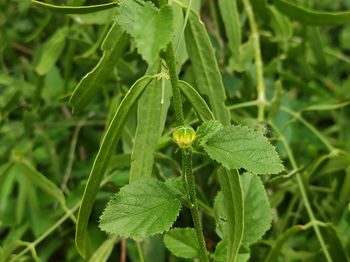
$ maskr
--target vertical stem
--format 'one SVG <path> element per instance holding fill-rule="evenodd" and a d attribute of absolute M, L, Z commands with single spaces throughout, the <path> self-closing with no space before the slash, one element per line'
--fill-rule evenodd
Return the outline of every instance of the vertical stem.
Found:
<path fill-rule="evenodd" d="M 311 223 L 315 232 L 324 254 L 328 262 L 333 262 L 333 261 L 330 255 L 320 230 L 309 200 L 300 174 L 299 171 L 296 175 L 298 186 L 301 193 L 302 198 Z M 289 159 L 294 170 L 299 170 L 295 159 L 291 149 L 285 138 L 276 126 L 271 122 L 270 121 L 270 125 L 278 135 L 287 153 Z"/>
<path fill-rule="evenodd" d="M 192 170 L 192 154 L 190 150 L 185 150 L 182 152 L 183 156 L 184 167 L 183 167 L 188 188 L 188 195 L 190 202 L 190 209 L 199 245 L 200 251 L 200 255 L 201 261 L 206 262 L 210 261 L 208 259 L 206 246 L 200 222 L 198 205 L 196 196 L 195 181 L 194 176 Z"/>
<path fill-rule="evenodd" d="M 258 114 L 258 120 L 263 121 L 264 119 L 264 113 L 266 101 L 265 92 L 265 88 L 263 74 L 263 64 L 261 55 L 260 38 L 258 30 L 254 16 L 253 10 L 249 0 L 243 0 L 244 7 L 247 13 L 248 17 L 253 40 L 254 51 L 256 71 L 257 71 L 257 92 L 258 98 L 257 97 Z"/>
<path fill-rule="evenodd" d="M 173 99 L 174 103 L 175 113 L 177 124 L 179 126 L 184 125 L 184 118 L 180 90 L 178 80 L 178 76 L 176 70 L 176 64 L 175 59 L 174 50 L 172 42 L 170 42 L 167 47 L 165 54 L 165 59 L 169 72 L 170 79 L 173 93 Z"/>
<path fill-rule="evenodd" d="M 135 241 L 136 243 L 138 253 L 140 262 L 144 262 L 144 259 L 141 247 L 139 241 Z"/>
<path fill-rule="evenodd" d="M 209 262 L 206 246 L 200 222 L 198 205 L 196 197 L 196 190 L 194 177 L 192 171 L 192 154 L 190 150 L 183 150 L 182 152 L 183 166 L 182 179 L 185 188 L 187 192 L 188 197 L 190 201 L 190 209 L 200 249 L 200 257 L 202 262 Z M 174 106 L 177 124 L 179 126 L 184 125 L 184 119 L 181 96 L 180 95 L 180 91 L 176 69 L 174 49 L 171 41 L 167 47 L 165 54 L 165 60 L 168 67 L 171 84 L 172 85 Z"/>

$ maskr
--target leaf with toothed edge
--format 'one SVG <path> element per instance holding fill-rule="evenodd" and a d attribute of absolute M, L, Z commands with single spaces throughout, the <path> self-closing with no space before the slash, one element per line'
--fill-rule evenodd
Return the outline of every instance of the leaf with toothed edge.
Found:
<path fill-rule="evenodd" d="M 202 142 L 201 145 L 209 156 L 220 163 L 228 169 L 236 169 L 243 168 L 254 174 L 275 174 L 281 172 L 284 168 L 280 159 L 274 147 L 270 143 L 267 138 L 257 131 L 254 130 L 247 127 L 239 126 L 226 126 L 210 136 L 210 138 Z"/>
<path fill-rule="evenodd" d="M 120 236 L 144 239 L 149 236 L 167 231 L 172 225 L 177 218 L 181 207 L 181 202 L 171 192 L 165 184 L 155 179 L 148 178 L 138 180 L 124 187 L 113 197 L 109 201 L 101 217 L 100 224 L 101 229 L 109 233 L 116 234 Z"/>

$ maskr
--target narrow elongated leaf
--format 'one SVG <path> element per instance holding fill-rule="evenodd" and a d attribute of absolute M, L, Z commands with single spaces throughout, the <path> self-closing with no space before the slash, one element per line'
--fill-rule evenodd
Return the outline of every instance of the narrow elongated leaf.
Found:
<path fill-rule="evenodd" d="M 267 138 L 257 131 L 254 130 L 247 127 L 237 126 L 227 126 L 217 132 L 206 141 L 200 142 L 204 149 L 211 158 L 223 164 L 226 168 L 231 169 L 243 168 L 255 174 L 273 174 L 281 172 L 283 170 L 283 166 L 275 149 L 269 142 Z"/>
<path fill-rule="evenodd" d="M 271 226 L 272 218 L 272 212 L 266 192 L 263 183 L 259 177 L 246 172 L 241 175 L 241 182 L 244 195 L 244 229 L 245 227 L 244 236 L 242 242 L 248 246 L 258 241 L 265 233 Z"/>
<path fill-rule="evenodd" d="M 200 95 L 191 85 L 184 81 L 180 80 L 179 85 L 181 90 L 192 105 L 199 117 L 202 122 L 212 120 L 214 120 L 214 116 L 209 107 L 205 101 Z"/>
<path fill-rule="evenodd" d="M 170 41 L 172 37 L 174 25 L 173 16 L 173 12 L 171 6 L 167 5 L 160 9 L 155 7 L 152 2 L 146 2 L 141 5 L 135 1 L 122 0 L 120 8 L 118 10 L 117 18 L 118 22 L 134 39 L 139 52 L 144 60 L 151 66 L 158 59 L 159 53 Z"/>
<path fill-rule="evenodd" d="M 100 228 L 104 231 L 126 237 L 140 238 L 143 239 L 149 236 L 163 232 L 169 229 L 176 219 L 181 208 L 181 204 L 177 198 L 171 192 L 165 184 L 155 179 L 150 178 L 146 179 L 141 179 L 130 184 L 122 188 L 108 203 L 101 217 L 100 224 Z"/>
<path fill-rule="evenodd" d="M 243 194 L 239 175 L 237 171 L 230 171 L 222 167 L 218 171 L 218 178 L 224 198 L 225 209 L 227 216 L 227 234 L 226 232 L 227 248 L 226 261 L 230 261 L 235 262 L 237 258 L 240 245 L 242 241 L 244 229 L 244 213 Z"/>
<path fill-rule="evenodd" d="M 103 51 L 103 55 L 98 63 L 93 70 L 83 77 L 75 89 L 70 99 L 70 103 L 72 104 L 74 113 L 80 112 L 97 94 L 101 89 L 104 81 L 110 72 L 113 67 L 121 56 L 123 51 L 128 43 L 129 38 L 122 28 L 118 24 L 114 23 L 111 28 L 102 44 L 101 49 Z"/>
<path fill-rule="evenodd" d="M 110 256 L 113 250 L 114 246 L 117 241 L 117 236 L 113 236 L 112 238 L 105 240 L 102 244 L 94 253 L 91 257 L 90 256 L 89 262 L 94 262 L 98 261 L 99 262 L 106 262 Z"/>
<path fill-rule="evenodd" d="M 197 87 L 200 93 L 207 96 L 215 118 L 225 125 L 230 124 L 230 115 L 229 111 L 225 105 L 226 96 L 221 76 L 215 56 L 213 47 L 212 46 L 210 40 L 203 23 L 200 21 L 199 16 L 191 10 L 185 32 L 186 43 L 187 49 L 193 68 L 194 75 Z"/>
<path fill-rule="evenodd" d="M 35 69 L 38 74 L 41 75 L 45 75 L 56 63 L 60 57 L 64 49 L 65 45 L 66 38 L 69 31 L 67 27 L 63 27 L 65 28 L 58 29 L 44 45 L 43 44 L 42 50 L 43 50 L 39 61 Z"/>
<path fill-rule="evenodd" d="M 174 255 L 178 257 L 189 258 L 199 258 L 200 254 L 198 240 L 194 228 L 173 228 L 167 232 L 164 236 L 164 242 L 166 246 Z"/>
<path fill-rule="evenodd" d="M 220 11 L 223 21 L 226 33 L 228 40 L 229 47 L 232 53 L 233 60 L 238 64 L 240 60 L 240 54 L 241 36 L 240 23 L 239 14 L 237 8 L 236 0 L 219 0 L 218 3 Z"/>
<path fill-rule="evenodd" d="M 288 16 L 293 19 L 307 25 L 339 25 L 344 24 L 350 21 L 350 11 L 340 12 L 331 12 L 315 11 L 298 5 L 286 0 L 274 0 L 273 2 L 275 7 Z"/>
<path fill-rule="evenodd" d="M 65 198 L 62 192 L 58 187 L 58 186 L 48 179 L 42 174 L 39 172 L 28 163 L 24 160 L 16 160 L 16 167 L 20 169 L 23 173 L 23 175 L 27 177 L 33 184 L 37 186 L 49 195 L 51 196 L 63 204 L 65 203 Z"/>
<path fill-rule="evenodd" d="M 46 9 L 52 12 L 58 13 L 69 14 L 82 14 L 95 12 L 108 9 L 117 7 L 119 5 L 119 1 L 98 5 L 84 6 L 62 6 L 54 5 L 35 0 L 32 0 L 32 4 L 37 7 L 44 9 Z"/>
<path fill-rule="evenodd" d="M 130 184 L 140 178 L 151 177 L 152 173 L 155 153 L 158 140 L 160 138 L 164 123 L 166 114 L 163 114 L 163 120 L 161 114 L 163 106 L 168 106 L 168 104 L 162 104 L 162 92 L 161 81 L 153 81 L 145 91 L 140 99 L 138 105 L 137 122 L 137 127 L 131 157 Z M 159 72 L 160 68 L 160 60 L 154 66 L 149 68 L 147 74 L 155 74 Z"/>
<path fill-rule="evenodd" d="M 135 82 L 121 103 L 108 128 L 104 136 L 98 153 L 96 157 L 85 188 L 77 219 L 75 241 L 77 249 L 80 255 L 84 257 L 86 256 L 86 252 L 87 226 L 92 207 L 98 192 L 101 181 L 108 165 L 110 159 L 119 139 L 126 121 L 128 113 L 141 94 L 154 78 L 151 76 L 145 76 Z"/>

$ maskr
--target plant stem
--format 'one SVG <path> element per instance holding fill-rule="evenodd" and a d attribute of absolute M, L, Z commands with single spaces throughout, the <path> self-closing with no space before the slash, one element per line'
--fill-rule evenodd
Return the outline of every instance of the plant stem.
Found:
<path fill-rule="evenodd" d="M 192 216 L 194 226 L 199 244 L 201 261 L 206 262 L 210 261 L 208 259 L 206 246 L 200 222 L 198 205 L 196 196 L 195 181 L 194 176 L 192 170 L 192 154 L 190 150 L 182 151 L 183 157 L 183 169 L 185 176 L 187 184 L 188 192 L 188 197 L 190 201 L 190 209 Z"/>
<path fill-rule="evenodd" d="M 141 247 L 139 242 L 137 241 L 135 241 L 136 243 L 138 253 L 140 261 L 140 262 L 144 262 L 144 259 Z"/>
<path fill-rule="evenodd" d="M 178 76 L 176 70 L 176 64 L 175 59 L 174 50 L 172 42 L 170 42 L 167 47 L 165 54 L 165 59 L 169 72 L 170 79 L 173 93 L 173 99 L 174 103 L 175 113 L 177 124 L 179 126 L 184 125 L 184 117 L 183 113 L 181 96 L 180 91 L 178 80 Z"/>
<path fill-rule="evenodd" d="M 253 40 L 254 51 L 256 71 L 257 73 L 257 91 L 258 99 L 257 97 L 258 115 L 258 120 L 263 122 L 264 118 L 264 113 L 266 102 L 265 92 L 265 88 L 263 74 L 263 64 L 261 54 L 260 39 L 258 30 L 254 16 L 253 10 L 249 0 L 243 0 L 244 7 L 247 13 L 249 21 L 251 32 L 251 36 Z"/>
<path fill-rule="evenodd" d="M 305 205 L 306 210 L 310 219 L 310 223 L 311 223 L 313 227 L 324 254 L 328 262 L 332 262 L 333 261 L 326 246 L 326 244 L 319 228 L 319 224 L 318 224 L 313 211 L 309 200 L 300 174 L 299 171 L 296 175 L 298 186 L 301 193 L 302 198 Z M 271 122 L 270 121 L 270 125 L 278 135 L 287 153 L 289 159 L 291 163 L 293 169 L 298 170 L 299 170 L 295 159 L 291 149 L 285 138 L 276 126 Z"/>

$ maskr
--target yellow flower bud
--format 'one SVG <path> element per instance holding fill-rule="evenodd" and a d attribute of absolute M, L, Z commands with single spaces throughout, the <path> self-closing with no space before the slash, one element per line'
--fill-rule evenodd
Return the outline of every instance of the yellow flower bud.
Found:
<path fill-rule="evenodd" d="M 193 128 L 189 126 L 179 126 L 181 127 L 177 127 L 173 133 L 173 140 L 181 149 L 185 149 L 189 148 L 192 144 L 196 137 L 196 134 Z"/>

